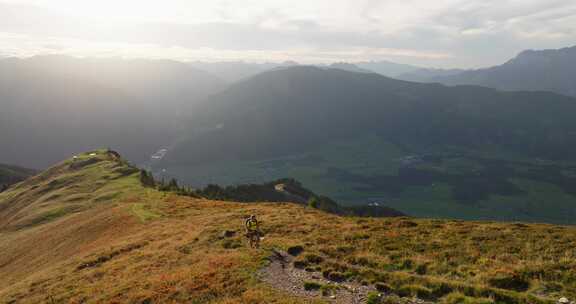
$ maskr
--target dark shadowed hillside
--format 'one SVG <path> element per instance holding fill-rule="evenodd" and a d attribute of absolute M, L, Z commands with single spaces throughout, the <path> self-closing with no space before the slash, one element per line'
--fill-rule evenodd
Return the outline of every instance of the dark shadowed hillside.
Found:
<path fill-rule="evenodd" d="M 205 141 L 193 151 L 181 151 L 191 159 L 197 159 L 194 155 L 202 155 L 208 159 L 222 156 L 246 158 L 283 155 L 287 152 L 306 150 L 308 145 L 370 132 L 386 138 L 407 148 L 414 148 L 449 144 L 475 148 L 487 145 L 496 145 L 508 150 L 540 157 L 559 159 L 575 159 L 572 150 L 576 145 L 570 135 L 576 132 L 576 125 L 569 114 L 576 110 L 576 99 L 545 93 L 515 92 L 506 93 L 480 87 L 464 86 L 451 88 L 438 85 L 420 84 L 396 80 L 373 74 L 361 74 L 338 70 L 324 70 L 312 67 L 298 67 L 262 74 L 239 84 L 212 98 L 206 107 L 193 118 L 191 133 L 198 132 Z M 171 154 L 174 161 L 187 158 L 176 150 Z M 216 145 L 223 149 L 213 149 Z"/>
<path fill-rule="evenodd" d="M 208 198 L 214 200 L 234 201 L 239 202 L 290 202 L 321 210 L 327 212 L 345 216 L 376 217 L 393 217 L 406 216 L 406 214 L 385 206 L 369 205 L 354 206 L 352 207 L 342 206 L 333 200 L 327 197 L 318 195 L 307 189 L 300 183 L 293 179 L 285 179 L 287 178 L 260 184 L 247 184 L 222 187 L 218 185 L 211 184 L 202 189 L 194 190 L 190 193 L 192 196 Z"/>
<path fill-rule="evenodd" d="M 35 170 L 28 169 L 9 165 L 0 164 L 0 192 L 4 190 L 9 186 L 13 184 L 17 183 L 35 174 Z"/>
<path fill-rule="evenodd" d="M 492 89 L 470 86 L 447 87 L 435 84 L 421 84 L 396 80 L 377 75 L 308 67 L 296 67 L 262 74 L 236 85 L 210 99 L 210 107 L 198 112 L 184 137 L 157 167 L 195 184 L 213 180 L 224 183 L 270 180 L 279 176 L 295 177 L 310 186 L 312 190 L 349 203 L 370 202 L 387 205 L 409 214 L 424 216 L 451 216 L 463 218 L 513 219 L 573 222 L 574 216 L 573 176 L 576 144 L 576 124 L 571 114 L 576 112 L 576 99 L 551 93 L 537 92 L 502 92 Z M 554 198 L 554 208 L 544 208 L 542 193 Z"/>

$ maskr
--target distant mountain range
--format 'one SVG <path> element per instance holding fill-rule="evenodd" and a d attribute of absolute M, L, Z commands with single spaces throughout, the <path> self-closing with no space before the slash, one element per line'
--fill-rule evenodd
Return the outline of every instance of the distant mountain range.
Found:
<path fill-rule="evenodd" d="M 197 131 L 212 144 L 225 148 L 232 147 L 246 157 L 281 154 L 288 149 L 298 150 L 305 144 L 370 131 L 386 136 L 403 145 L 458 144 L 473 146 L 496 144 L 517 152 L 555 159 L 576 159 L 572 151 L 576 143 L 571 137 L 572 131 L 576 131 L 576 124 L 567 113 L 576 110 L 576 104 L 574 99 L 550 93 L 511 92 L 507 93 L 486 88 L 470 86 L 447 87 L 433 84 L 422 84 L 391 79 L 375 74 L 354 73 L 338 69 L 324 69 L 308 66 L 301 66 L 263 73 L 243 82 L 233 85 L 226 90 L 211 97 L 192 117 L 195 129 L 186 131 Z M 195 147 L 193 152 L 186 151 L 184 158 L 203 155 L 207 158 L 219 158 L 219 153 L 229 155 L 228 150 L 213 151 L 207 146 Z M 250 144 L 239 145 L 249 141 L 255 141 Z"/>
<path fill-rule="evenodd" d="M 419 68 L 419 69 L 406 73 L 401 74 L 394 77 L 394 78 L 402 80 L 418 82 L 435 82 L 436 79 L 440 77 L 445 77 L 454 76 L 467 71 L 462 69 L 439 69 L 423 68 Z"/>
<path fill-rule="evenodd" d="M 170 142 L 184 119 L 183 114 L 191 112 L 195 104 L 208 95 L 221 89 L 224 85 L 222 81 L 206 72 L 194 69 L 185 64 L 171 61 L 127 60 L 119 59 L 83 59 L 61 56 L 45 56 L 26 59 L 0 59 L 0 101 L 2 109 L 0 115 L 1 161 L 30 167 L 43 168 L 58 160 L 78 152 L 103 147 L 109 147 L 119 150 L 131 160 L 137 162 L 146 160 L 156 149 Z"/>
<path fill-rule="evenodd" d="M 353 64 L 362 69 L 372 71 L 379 74 L 389 77 L 396 78 L 401 75 L 414 72 L 423 68 L 416 66 L 412 65 L 395 63 L 395 62 L 380 60 L 382 61 L 374 61 L 356 62 Z"/>
<path fill-rule="evenodd" d="M 403 79 L 430 82 L 437 82 L 449 85 L 459 85 L 463 84 L 483 86 L 511 91 L 523 90 L 528 91 L 549 91 L 571 96 L 576 96 L 576 46 L 555 50 L 542 50 L 538 51 L 530 50 L 522 52 L 516 57 L 501 65 L 483 69 L 466 71 L 445 75 L 433 73 L 425 77 L 404 75 Z"/>
<path fill-rule="evenodd" d="M 427 83 L 440 83 L 448 85 L 476 85 L 510 91 L 548 91 L 570 96 L 576 96 L 576 46 L 570 48 L 543 50 L 530 50 L 524 51 L 514 58 L 504 64 L 492 67 L 474 70 L 456 69 L 442 69 L 426 68 L 383 61 L 375 62 L 343 63 L 331 67 L 358 72 L 374 72 L 386 76 L 402 80 Z"/>
<path fill-rule="evenodd" d="M 238 61 L 239 62 L 192 62 L 188 63 L 188 66 L 200 70 L 205 71 L 219 78 L 228 83 L 232 83 L 249 78 L 258 74 L 278 67 L 282 65 L 281 63 L 254 63 Z"/>
<path fill-rule="evenodd" d="M 270 62 L 266 63 L 259 63 L 243 62 L 192 62 L 187 64 L 196 69 L 206 71 L 229 83 L 245 80 L 258 74 L 279 68 L 283 68 L 301 65 L 298 62 L 290 61 L 279 63 Z M 420 79 L 427 79 L 420 76 L 411 76 L 412 74 L 419 75 L 419 73 L 426 73 L 426 77 L 430 77 L 430 72 L 437 71 L 433 76 L 446 75 L 440 70 L 426 69 L 416 66 L 404 64 L 400 64 L 388 61 L 368 61 L 355 63 L 345 62 L 337 62 L 329 64 L 320 64 L 314 65 L 319 67 L 340 69 L 354 72 L 367 73 L 377 73 L 385 76 L 404 79 L 404 74 L 407 81 L 412 77 Z"/>
<path fill-rule="evenodd" d="M 311 186 L 313 190 L 332 197 L 339 201 L 384 204 L 406 213 L 421 216 L 449 216 L 479 218 L 520 218 L 528 220 L 568 221 L 575 213 L 572 185 L 576 187 L 575 167 L 561 164 L 576 161 L 576 121 L 572 118 L 576 110 L 576 99 L 547 92 L 501 92 L 494 89 L 471 86 L 448 87 L 437 84 L 422 84 L 397 80 L 374 74 L 350 72 L 342 70 L 300 66 L 267 72 L 236 84 L 213 96 L 193 115 L 189 128 L 175 146 L 157 166 L 192 183 L 212 181 L 236 183 L 250 181 L 270 180 L 279 176 L 294 177 Z M 558 196 L 558 207 L 552 215 L 538 201 L 527 182 L 552 188 L 550 196 Z M 505 210 L 495 205 L 493 199 L 501 195 L 513 201 Z M 428 198 L 411 196 L 417 193 L 429 193 Z"/>
<path fill-rule="evenodd" d="M 194 69 L 205 71 L 215 76 L 229 84 L 249 78 L 261 73 L 279 68 L 282 68 L 299 65 L 299 63 L 293 61 L 279 62 L 281 63 L 274 62 L 256 63 L 239 61 L 225 62 L 227 61 L 219 62 L 202 62 L 198 61 L 196 62 L 186 63 Z"/>
<path fill-rule="evenodd" d="M 327 66 L 329 68 L 334 69 L 338 69 L 352 72 L 363 73 L 376 73 L 374 71 L 362 68 L 354 64 L 342 62 L 338 63 L 334 63 Z"/>
<path fill-rule="evenodd" d="M 1 161 L 26 167 L 41 168 L 82 151 L 105 147 L 116 149 L 134 163 L 151 165 L 161 177 L 175 176 L 196 186 L 210 184 L 262 183 L 291 176 L 320 194 L 351 205 L 368 203 L 374 206 L 388 206 L 410 215 L 453 217 L 476 219 L 514 219 L 566 223 L 576 216 L 573 204 L 576 199 L 576 124 L 572 116 L 576 111 L 576 99 L 570 97 L 574 83 L 574 47 L 559 50 L 527 51 L 502 66 L 473 71 L 426 69 L 387 62 L 343 63 L 313 67 L 290 62 L 278 64 L 181 63 L 172 61 L 74 58 L 53 56 L 0 60 L 0 137 L 2 141 Z M 383 73 L 399 78 L 437 83 L 419 83 L 384 77 Z M 551 200 L 554 208 L 543 208 L 542 200 Z"/>

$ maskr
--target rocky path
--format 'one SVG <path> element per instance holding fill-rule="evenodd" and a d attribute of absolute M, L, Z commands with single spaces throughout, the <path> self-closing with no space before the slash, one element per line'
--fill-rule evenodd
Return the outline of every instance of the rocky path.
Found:
<path fill-rule="evenodd" d="M 300 297 L 309 298 L 319 298 L 334 303 L 345 303 L 356 304 L 365 303 L 368 292 L 376 290 L 366 286 L 357 286 L 346 283 L 337 283 L 329 281 L 323 278 L 321 274 L 317 272 L 308 272 L 303 269 L 295 268 L 292 263 L 293 257 L 283 252 L 276 251 L 270 258 L 270 264 L 260 272 L 260 278 L 274 287 Z M 306 290 L 304 287 L 305 282 L 315 282 L 324 286 L 334 286 L 324 293 L 319 290 Z"/>
<path fill-rule="evenodd" d="M 340 283 L 330 281 L 322 277 L 322 274 L 317 272 L 309 272 L 303 269 L 295 268 L 292 263 L 294 258 L 288 254 L 280 251 L 275 251 L 273 255 L 269 258 L 270 264 L 261 270 L 259 274 L 260 279 L 275 288 L 289 293 L 296 296 L 309 299 L 321 299 L 330 303 L 341 304 L 361 304 L 366 303 L 369 292 L 376 292 L 375 288 L 371 286 L 364 286 L 356 283 L 346 282 Z M 306 290 L 304 286 L 306 282 L 314 282 L 324 286 L 331 286 L 323 290 Z M 402 299 L 398 298 L 398 303 L 411 304 L 432 304 L 418 299 Z"/>

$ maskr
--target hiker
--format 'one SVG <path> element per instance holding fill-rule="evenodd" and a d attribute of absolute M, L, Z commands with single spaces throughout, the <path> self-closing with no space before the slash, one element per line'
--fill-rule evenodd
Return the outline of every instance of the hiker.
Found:
<path fill-rule="evenodd" d="M 252 248 L 259 248 L 259 245 L 261 233 L 259 229 L 259 223 L 255 215 L 251 215 L 245 222 L 246 234 L 246 236 L 249 240 L 251 249 Z"/>
<path fill-rule="evenodd" d="M 108 148 L 106 152 L 111 158 L 115 160 L 119 160 L 121 159 L 121 155 L 117 152 Z"/>

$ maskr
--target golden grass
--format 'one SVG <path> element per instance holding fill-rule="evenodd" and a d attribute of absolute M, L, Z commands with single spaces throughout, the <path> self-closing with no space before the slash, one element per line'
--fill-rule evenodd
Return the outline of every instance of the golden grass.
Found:
<path fill-rule="evenodd" d="M 132 175 L 114 177 L 115 166 L 107 160 L 80 170 L 86 176 L 109 176 L 92 194 L 81 190 L 82 195 L 88 195 L 86 208 L 37 224 L 14 229 L 14 216 L 9 209 L 0 209 L 0 263 L 0 302 L 37 303 L 222 303 L 323 303 L 322 299 L 299 299 L 275 290 L 259 281 L 257 276 L 272 249 L 285 249 L 300 244 L 305 250 L 298 260 L 321 272 L 337 272 L 349 279 L 368 284 L 386 284 L 394 293 L 406 296 L 416 295 L 448 303 L 461 299 L 469 303 L 549 303 L 561 296 L 576 297 L 576 228 L 551 225 L 440 220 L 344 218 L 290 204 L 219 202 L 168 195 L 137 186 Z M 26 181 L 22 187 L 44 185 L 25 194 L 19 186 L 0 197 L 0 207 L 9 200 L 24 204 L 23 197 L 35 200 L 18 211 L 35 214 L 35 208 L 47 200 L 57 205 L 77 194 L 57 186 L 39 194 L 52 180 L 66 180 L 71 172 L 61 168 L 48 173 L 50 177 L 37 178 L 36 182 Z M 241 233 L 243 218 L 250 214 L 258 214 L 266 237 L 260 250 L 249 250 Z M 88 189 L 95 179 L 74 177 L 75 181 L 66 184 L 65 189 Z M 118 191 L 122 194 L 96 203 L 93 199 L 111 191 Z M 239 231 L 234 237 L 226 239 L 221 235 L 226 230 Z M 232 242 L 243 246 L 228 246 Z"/>

